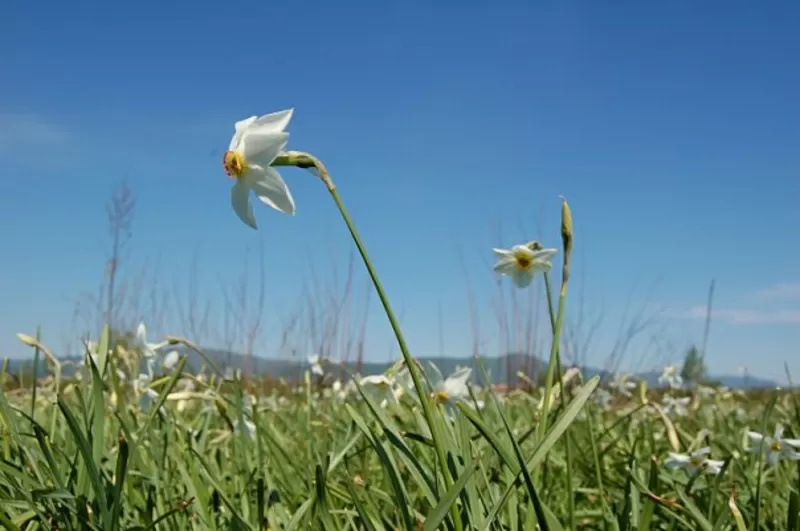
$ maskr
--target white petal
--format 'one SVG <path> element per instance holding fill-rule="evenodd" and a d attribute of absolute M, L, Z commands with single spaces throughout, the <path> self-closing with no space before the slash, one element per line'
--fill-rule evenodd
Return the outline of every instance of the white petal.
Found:
<path fill-rule="evenodd" d="M 550 262 L 539 260 L 537 260 L 532 263 L 532 272 L 548 272 L 552 269 L 552 265 Z"/>
<path fill-rule="evenodd" d="M 800 448 L 800 439 L 782 439 L 781 441 L 782 443 L 796 448 Z"/>
<path fill-rule="evenodd" d="M 516 261 L 512 258 L 505 258 L 499 260 L 494 266 L 494 271 L 502 275 L 509 275 L 514 273 L 517 269 Z"/>
<path fill-rule="evenodd" d="M 307 360 L 310 365 L 314 365 L 319 364 L 320 359 L 319 355 L 315 354 L 308 356 Z"/>
<path fill-rule="evenodd" d="M 770 465 L 772 465 L 776 464 L 779 460 L 781 456 L 781 452 L 768 452 L 767 456 L 767 460 Z"/>
<path fill-rule="evenodd" d="M 669 456 L 665 462 L 665 465 L 672 468 L 681 467 L 687 465 L 690 461 L 690 456 L 683 454 L 669 453 Z"/>
<path fill-rule="evenodd" d="M 144 323 L 141 321 L 137 328 L 136 335 L 136 340 L 139 345 L 145 347 L 147 343 L 146 340 L 146 328 Z"/>
<path fill-rule="evenodd" d="M 533 279 L 533 275 L 528 272 L 520 271 L 515 271 L 511 274 L 515 285 L 519 288 L 524 288 L 528 287 L 531 283 Z"/>
<path fill-rule="evenodd" d="M 537 255 L 530 248 L 524 245 L 516 245 L 512 247 L 511 252 L 515 257 L 520 258 L 524 258 L 533 261 Z"/>
<path fill-rule="evenodd" d="M 757 432 L 752 431 L 748 431 L 747 433 L 747 437 L 749 438 L 751 443 L 755 443 L 757 444 L 761 442 L 764 438 L 765 437 L 761 434 Z"/>
<path fill-rule="evenodd" d="M 282 133 L 288 125 L 293 115 L 293 108 L 268 114 L 267 114 L 257 118 L 253 123 L 253 131 L 261 133 Z"/>
<path fill-rule="evenodd" d="M 534 258 L 537 260 L 548 260 L 558 252 L 557 249 L 547 248 L 549 249 L 543 249 L 533 252 Z"/>
<path fill-rule="evenodd" d="M 510 250 L 495 248 L 493 248 L 493 251 L 497 256 L 502 257 L 507 257 L 513 254 Z"/>
<path fill-rule="evenodd" d="M 773 438 L 776 440 L 781 440 L 784 431 L 784 427 L 779 423 L 777 424 L 776 425 L 775 430 Z"/>
<path fill-rule="evenodd" d="M 711 451 L 709 447 L 705 447 L 693 452 L 692 456 L 696 457 L 700 456 L 708 455 Z"/>
<path fill-rule="evenodd" d="M 237 181 L 231 190 L 231 196 L 232 206 L 236 214 L 242 221 L 253 229 L 257 229 L 257 225 L 253 210 L 253 207 L 250 201 L 250 188 L 241 181 Z"/>
<path fill-rule="evenodd" d="M 295 203 L 290 191 L 278 172 L 278 171 L 271 167 L 267 166 L 265 167 L 253 168 L 247 174 L 245 179 L 246 183 L 256 195 L 260 201 L 274 209 L 290 215 L 295 215 Z"/>
<path fill-rule="evenodd" d="M 229 150 L 236 150 L 239 146 L 239 144 L 244 133 L 256 119 L 256 116 L 252 116 L 243 120 L 235 122 L 235 132 L 229 144 Z"/>
<path fill-rule="evenodd" d="M 243 137 L 239 148 L 248 164 L 249 165 L 253 163 L 259 165 L 268 166 L 286 145 L 288 141 L 288 133 L 254 133 L 248 132 Z"/>
<path fill-rule="evenodd" d="M 176 366 L 178 362 L 180 357 L 177 351 L 173 350 L 166 355 L 163 363 L 164 367 L 168 370 L 172 370 Z"/>

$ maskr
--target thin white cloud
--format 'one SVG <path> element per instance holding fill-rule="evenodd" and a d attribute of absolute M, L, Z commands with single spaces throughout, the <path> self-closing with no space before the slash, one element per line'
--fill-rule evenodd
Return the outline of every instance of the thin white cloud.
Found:
<path fill-rule="evenodd" d="M 781 283 L 756 292 L 757 297 L 765 299 L 800 299 L 800 283 Z"/>
<path fill-rule="evenodd" d="M 712 320 L 719 320 L 739 325 L 782 324 L 800 324 L 800 310 L 780 310 L 776 311 L 747 309 L 713 309 L 711 316 Z M 707 315 L 707 307 L 700 305 L 690 308 L 682 313 L 682 317 L 690 319 L 705 319 Z"/>
<path fill-rule="evenodd" d="M 64 128 L 39 116 L 28 114 L 6 113 L 0 112 L 0 153 L 7 154 L 21 152 L 29 152 L 33 147 L 40 150 L 66 146 L 72 140 L 72 135 Z"/>

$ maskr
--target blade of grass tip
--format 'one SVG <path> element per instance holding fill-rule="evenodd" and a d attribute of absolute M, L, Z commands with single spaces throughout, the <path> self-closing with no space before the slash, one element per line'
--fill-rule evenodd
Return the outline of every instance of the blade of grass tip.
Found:
<path fill-rule="evenodd" d="M 327 499 L 326 484 L 326 479 L 323 466 L 318 462 L 315 467 L 315 502 L 313 512 L 320 523 L 322 523 L 325 530 L 335 530 L 340 528 L 332 518 Z"/>
<path fill-rule="evenodd" d="M 525 465 L 529 469 L 536 467 L 546 456 L 581 410 L 599 382 L 599 376 L 594 376 L 585 384 L 577 390 L 573 399 L 565 409 L 561 416 L 552 426 Z M 492 524 L 509 497 L 516 488 L 516 482 L 511 482 L 487 517 L 486 522 L 486 530 L 492 529 Z M 475 425 L 475 416 L 471 416 L 468 408 L 459 404 L 459 408 Z M 508 460 L 505 464 L 514 470 L 513 466 Z M 520 473 L 515 470 L 516 475 Z"/>
<path fill-rule="evenodd" d="M 404 487 L 404 483 L 395 463 L 381 443 L 375 436 L 359 413 L 349 404 L 345 404 L 345 408 L 353 420 L 376 452 L 394 493 L 395 502 L 407 529 L 412 529 L 414 522 L 409 512 L 408 495 Z"/>
<path fill-rule="evenodd" d="M 753 525 L 755 529 L 760 529 L 760 511 L 762 488 L 764 447 L 765 441 L 763 438 L 759 443 L 759 449 L 757 461 L 758 470 L 757 473 L 756 494 L 755 499 L 754 520 Z M 761 426 L 761 433 L 766 435 L 768 422 L 778 398 L 778 390 L 774 389 L 770 400 L 765 408 Z"/>
<path fill-rule="evenodd" d="M 347 490 L 350 495 L 351 500 L 361 521 L 361 527 L 366 531 L 377 531 L 377 528 L 373 524 L 371 515 L 367 512 L 366 508 L 354 488 L 353 483 L 350 479 L 352 476 L 346 463 L 345 468 L 347 476 L 347 479 L 344 483 Z M 357 529 L 354 525 L 353 529 Z"/>
<path fill-rule="evenodd" d="M 729 500 L 729 507 L 736 523 L 737 531 L 748 531 L 746 526 L 741 512 L 735 502 L 735 493 L 732 488 L 731 493 Z"/>
<path fill-rule="evenodd" d="M 789 502 L 787 510 L 787 531 L 798 531 L 800 528 L 800 494 L 796 491 L 792 490 L 790 494 Z"/>
<path fill-rule="evenodd" d="M 292 516 L 291 520 L 288 522 L 284 528 L 285 531 L 293 531 L 298 528 L 304 522 L 306 515 L 312 507 L 314 502 L 313 498 L 309 498 L 300 505 L 297 510 Z"/>
<path fill-rule="evenodd" d="M 98 462 L 93 461 L 93 453 L 91 447 L 76 418 L 60 394 L 57 398 L 57 404 L 63 415 L 67 423 L 68 428 L 74 439 L 83 460 L 86 471 L 95 496 L 97 500 L 97 504 L 100 509 L 105 528 L 111 529 L 111 518 L 106 501 L 106 491 L 103 480 L 98 469 Z"/>
<path fill-rule="evenodd" d="M 126 477 L 127 471 L 129 447 L 127 442 L 124 437 L 119 437 L 117 461 L 115 472 L 115 479 L 113 493 L 113 503 L 111 513 L 113 527 L 112 531 L 117 528 L 119 515 L 121 511 L 123 496 L 122 490 Z"/>
<path fill-rule="evenodd" d="M 542 507 L 542 503 L 535 487 L 516 439 L 493 389 L 489 385 L 489 394 L 497 412 L 502 422 L 524 481 L 529 497 L 534 509 L 540 527 L 542 531 L 549 531 L 550 527 L 550 523 Z M 484 364 L 479 361 L 479 366 L 483 374 L 484 381 L 489 381 Z M 560 529 L 560 525 L 555 528 Z"/>
<path fill-rule="evenodd" d="M 470 478 L 477 469 L 477 461 L 473 461 L 464 471 L 449 490 L 443 495 L 437 505 L 424 520 L 423 531 L 436 531 L 445 519 L 461 493 L 465 488 Z"/>
<path fill-rule="evenodd" d="M 10 519 L 8 517 L 4 512 L 0 511 L 0 524 L 2 524 L 3 528 L 9 531 L 20 531 L 20 528 Z"/>
<path fill-rule="evenodd" d="M 36 337 L 37 345 L 34 349 L 34 359 L 32 375 L 33 380 L 32 382 L 31 409 L 30 413 L 31 417 L 35 418 L 36 403 L 38 386 L 38 369 L 39 365 L 40 349 L 38 344 L 41 340 L 41 328 L 37 324 L 36 333 Z"/>
<path fill-rule="evenodd" d="M 600 454 L 599 454 L 592 416 L 589 411 L 587 415 L 590 441 L 596 476 L 604 523 L 611 514 L 605 495 L 606 491 L 604 484 L 603 471 Z M 631 513 L 634 519 L 634 527 L 638 527 L 638 490 L 632 487 L 629 480 L 626 491 L 631 498 L 631 506 L 637 505 L 635 509 L 631 507 Z M 631 475 L 635 469 L 635 457 L 636 441 L 631 454 Z M 572 529 L 575 529 L 574 520 L 571 521 Z M 628 518 L 626 513 L 625 518 Z"/>
<path fill-rule="evenodd" d="M 699 528 L 705 531 L 712 531 L 714 526 L 706 519 L 702 512 L 688 495 L 680 488 L 676 486 L 676 491 L 678 495 L 689 514 L 696 523 L 697 524 L 696 529 Z"/>
<path fill-rule="evenodd" d="M 655 503 L 650 497 L 646 496 L 642 504 L 641 515 L 639 519 L 639 526 L 638 531 L 649 531 L 655 508 Z M 657 459 L 653 456 L 650 460 L 650 467 L 647 488 L 649 492 L 658 492 L 658 487 L 659 471 Z"/>
<path fill-rule="evenodd" d="M 89 357 L 90 370 L 92 375 L 91 392 L 92 401 L 91 416 L 91 438 L 93 453 L 93 459 L 95 463 L 101 463 L 105 454 L 104 450 L 105 434 L 105 403 L 104 392 L 105 384 L 102 379 L 97 366 L 95 365 L 94 360 Z"/>
<path fill-rule="evenodd" d="M 401 459 L 409 465 L 409 473 L 415 478 L 417 485 L 422 489 L 432 508 L 436 505 L 437 501 L 435 480 L 428 472 L 425 467 L 415 455 L 405 442 L 401 436 L 391 425 L 383 410 L 378 406 L 370 395 L 365 392 L 363 388 L 357 380 L 353 380 L 357 390 L 380 425 L 384 434 L 392 445 L 399 451 Z"/>

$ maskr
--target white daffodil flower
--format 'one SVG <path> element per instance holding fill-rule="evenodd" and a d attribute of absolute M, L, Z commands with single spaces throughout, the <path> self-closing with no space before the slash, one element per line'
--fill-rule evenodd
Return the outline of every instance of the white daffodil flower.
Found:
<path fill-rule="evenodd" d="M 223 157 L 223 166 L 227 175 L 236 180 L 231 192 L 231 200 L 234 211 L 242 221 L 253 229 L 258 229 L 250 198 L 250 191 L 254 193 L 261 202 L 274 209 L 290 215 L 295 214 L 295 203 L 290 191 L 277 170 L 270 165 L 281 152 L 288 142 L 289 133 L 284 132 L 293 114 L 293 108 L 259 117 L 253 116 L 235 123 L 235 132 Z"/>
<path fill-rule="evenodd" d="M 603 409 L 608 409 L 612 401 L 612 397 L 611 393 L 606 390 L 601 388 L 597 388 L 593 394 L 593 401 L 599 406 Z"/>
<path fill-rule="evenodd" d="M 390 402 L 396 402 L 397 400 L 394 390 L 395 385 L 394 381 L 383 374 L 371 375 L 361 378 L 359 384 L 367 394 L 376 401 L 379 401 L 380 407 L 387 408 Z"/>
<path fill-rule="evenodd" d="M 774 465 L 781 459 L 796 460 L 800 460 L 800 439 L 786 439 L 782 438 L 784 427 L 780 424 L 776 424 L 774 436 L 766 436 L 756 432 L 748 431 L 747 435 L 750 443 L 750 452 L 756 454 L 764 450 L 769 465 Z"/>
<path fill-rule="evenodd" d="M 149 387 L 152 381 L 151 375 L 140 373 L 136 379 L 132 380 L 132 385 L 135 393 L 140 396 L 144 395 L 151 399 L 157 399 L 160 395 L 155 391 Z"/>
<path fill-rule="evenodd" d="M 156 351 L 164 346 L 167 342 L 155 343 L 149 343 L 147 340 L 147 331 L 144 322 L 140 322 L 137 328 L 135 337 L 136 345 L 142 349 L 142 354 L 147 358 L 151 358 L 156 356 Z"/>
<path fill-rule="evenodd" d="M 549 272 L 552 266 L 550 258 L 557 253 L 557 249 L 543 249 L 534 251 L 527 245 L 515 245 L 510 250 L 494 248 L 494 253 L 498 256 L 498 260 L 494 266 L 494 271 L 499 274 L 511 276 L 514 283 L 518 288 L 528 287 L 537 272 Z"/>
<path fill-rule="evenodd" d="M 469 391 L 467 385 L 471 375 L 472 369 L 468 367 L 459 367 L 452 374 L 445 379 L 434 386 L 433 393 L 436 400 L 441 403 L 449 402 L 452 403 L 469 398 Z"/>
<path fill-rule="evenodd" d="M 687 416 L 687 408 L 691 401 L 691 397 L 686 397 L 674 398 L 670 396 L 664 396 L 662 403 L 663 411 L 668 415 L 673 413 L 677 416 Z"/>
<path fill-rule="evenodd" d="M 683 383 L 683 379 L 680 375 L 678 367 L 674 365 L 666 365 L 663 369 L 661 374 L 658 379 L 658 383 L 662 384 L 666 383 L 670 389 L 680 389 Z"/>
<path fill-rule="evenodd" d="M 621 374 L 616 377 L 613 381 L 609 383 L 609 387 L 615 392 L 627 397 L 631 397 L 632 395 L 631 391 L 635 389 L 637 385 L 636 382 L 629 380 L 629 375 L 625 374 Z"/>
<path fill-rule="evenodd" d="M 308 357 L 307 360 L 311 368 L 311 373 L 320 376 L 324 376 L 324 371 L 322 367 L 322 360 L 320 356 L 315 354 Z"/>
<path fill-rule="evenodd" d="M 162 364 L 163 368 L 168 371 L 172 371 L 178 363 L 180 359 L 180 355 L 176 350 L 172 350 L 165 356 Z"/>
<path fill-rule="evenodd" d="M 724 463 L 724 461 L 710 459 L 706 456 L 710 453 L 710 448 L 706 447 L 689 454 L 669 453 L 669 456 L 665 462 L 665 465 L 670 468 L 680 468 L 685 470 L 692 476 L 702 471 L 708 474 L 715 475 L 719 474 Z"/>

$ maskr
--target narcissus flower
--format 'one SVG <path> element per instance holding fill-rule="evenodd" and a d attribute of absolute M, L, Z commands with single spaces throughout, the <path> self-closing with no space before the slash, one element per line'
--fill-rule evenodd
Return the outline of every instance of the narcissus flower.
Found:
<path fill-rule="evenodd" d="M 800 460 L 800 439 L 787 439 L 783 438 L 784 427 L 777 423 L 773 436 L 763 435 L 757 432 L 752 431 L 748 431 L 747 435 L 750 445 L 750 452 L 756 454 L 763 451 L 766 455 L 768 464 L 773 465 L 782 459 L 795 460 Z"/>
<path fill-rule="evenodd" d="M 515 245 L 509 250 L 494 248 L 494 253 L 499 257 L 493 269 L 499 274 L 511 276 L 516 286 L 523 289 L 528 286 L 537 272 L 549 272 L 552 266 L 549 258 L 557 253 L 557 249 L 544 249 L 534 250 L 528 245 Z"/>
<path fill-rule="evenodd" d="M 276 169 L 270 166 L 288 143 L 289 133 L 284 132 L 293 114 L 293 108 L 259 117 L 253 116 L 235 123 L 235 132 L 223 157 L 223 166 L 226 174 L 236 181 L 231 191 L 231 200 L 234 211 L 243 222 L 252 228 L 258 229 L 250 199 L 251 190 L 261 202 L 272 208 L 290 215 L 295 214 L 295 206 L 293 198 L 287 186 Z"/>
<path fill-rule="evenodd" d="M 709 459 L 710 448 L 706 447 L 689 454 L 669 453 L 669 458 L 665 461 L 665 465 L 670 468 L 680 468 L 685 470 L 692 476 L 702 471 L 708 474 L 715 475 L 719 474 L 724 463 L 724 461 Z"/>

